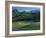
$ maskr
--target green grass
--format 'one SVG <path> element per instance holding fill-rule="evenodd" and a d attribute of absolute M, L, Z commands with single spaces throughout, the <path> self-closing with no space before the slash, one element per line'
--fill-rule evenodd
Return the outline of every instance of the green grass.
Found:
<path fill-rule="evenodd" d="M 18 31 L 23 30 L 40 30 L 40 22 L 29 22 L 21 21 L 17 21 L 19 22 L 13 22 L 12 25 L 13 30 L 12 28 L 13 31 L 17 31 L 20 30 Z"/>

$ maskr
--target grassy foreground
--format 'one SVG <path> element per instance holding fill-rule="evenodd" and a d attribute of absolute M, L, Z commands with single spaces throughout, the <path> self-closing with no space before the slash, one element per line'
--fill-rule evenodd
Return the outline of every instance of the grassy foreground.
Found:
<path fill-rule="evenodd" d="M 13 30 L 12 28 L 13 31 L 17 31 L 28 30 L 40 30 L 40 22 L 29 22 L 21 21 L 17 21 L 19 22 L 13 22 L 12 25 Z"/>

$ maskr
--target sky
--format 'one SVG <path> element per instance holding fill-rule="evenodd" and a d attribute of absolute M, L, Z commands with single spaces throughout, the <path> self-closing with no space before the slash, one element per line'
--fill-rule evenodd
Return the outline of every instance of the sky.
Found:
<path fill-rule="evenodd" d="M 14 7 L 13 5 L 12 10 L 13 10 L 17 9 L 19 12 L 23 12 L 24 11 L 29 12 L 33 10 L 37 10 L 40 11 L 40 8 L 38 7 Z"/>

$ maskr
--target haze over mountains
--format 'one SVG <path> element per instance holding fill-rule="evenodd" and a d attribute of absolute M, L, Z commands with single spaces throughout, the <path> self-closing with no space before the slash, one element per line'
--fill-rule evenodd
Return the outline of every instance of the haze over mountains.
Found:
<path fill-rule="evenodd" d="M 22 13 L 22 12 L 31 13 L 39 13 L 40 12 L 40 8 L 38 7 L 39 8 L 35 7 L 12 7 L 12 11 L 17 12 L 15 11 Z"/>

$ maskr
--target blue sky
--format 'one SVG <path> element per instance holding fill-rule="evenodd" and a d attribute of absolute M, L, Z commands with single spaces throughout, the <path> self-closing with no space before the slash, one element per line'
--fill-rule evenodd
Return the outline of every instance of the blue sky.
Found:
<path fill-rule="evenodd" d="M 23 12 L 24 11 L 29 12 L 33 10 L 37 10 L 40 11 L 40 8 L 38 7 L 14 7 L 13 5 L 12 10 L 13 10 L 17 9 L 19 12 Z"/>

